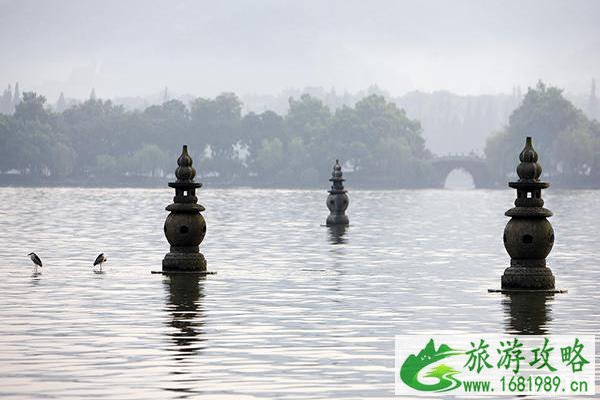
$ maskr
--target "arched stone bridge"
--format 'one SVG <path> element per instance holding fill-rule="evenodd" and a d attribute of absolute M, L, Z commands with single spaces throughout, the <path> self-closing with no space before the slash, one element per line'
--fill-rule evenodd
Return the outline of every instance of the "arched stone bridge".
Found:
<path fill-rule="evenodd" d="M 493 186 L 492 177 L 485 159 L 474 155 L 449 155 L 445 156 L 436 157 L 431 161 L 435 174 L 434 186 L 443 188 L 447 177 L 451 172 L 457 169 L 461 169 L 466 171 L 472 176 L 474 184 L 476 188 L 485 188 Z"/>

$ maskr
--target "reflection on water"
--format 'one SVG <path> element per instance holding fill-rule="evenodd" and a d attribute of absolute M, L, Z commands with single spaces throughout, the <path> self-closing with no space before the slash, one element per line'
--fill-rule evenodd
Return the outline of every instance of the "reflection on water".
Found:
<path fill-rule="evenodd" d="M 39 285 L 41 277 L 41 273 L 39 272 L 35 272 L 31 274 L 31 284 L 32 286 L 36 286 Z"/>
<path fill-rule="evenodd" d="M 552 319 L 552 313 L 551 308 L 548 302 L 554 298 L 554 294 L 550 294 L 527 292 L 518 292 L 518 293 L 503 294 L 502 304 L 506 315 L 506 329 L 507 333 L 514 334 L 542 335 L 548 332 L 547 325 Z"/>
<path fill-rule="evenodd" d="M 331 243 L 335 245 L 340 244 L 344 244 L 348 240 L 344 237 L 346 233 L 347 227 L 344 225 L 334 225 L 332 226 L 328 226 L 327 228 L 329 232 L 329 239 Z"/>
<path fill-rule="evenodd" d="M 203 297 L 203 286 L 205 277 L 200 277 L 197 275 L 171 275 L 164 280 L 164 283 L 168 293 L 166 310 L 170 317 L 169 326 L 176 329 L 171 331 L 167 334 L 176 345 L 177 354 L 174 359 L 181 360 L 197 353 L 204 348 L 201 344 L 204 339 L 201 338 L 202 333 L 203 319 L 201 302 Z"/>

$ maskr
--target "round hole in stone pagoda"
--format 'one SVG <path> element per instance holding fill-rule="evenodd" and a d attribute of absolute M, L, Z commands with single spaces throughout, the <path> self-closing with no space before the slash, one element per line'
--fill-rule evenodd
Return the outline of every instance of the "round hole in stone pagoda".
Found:
<path fill-rule="evenodd" d="M 533 236 L 528 234 L 527 234 L 522 237 L 522 239 L 523 243 L 528 244 L 532 243 L 533 241 Z"/>
<path fill-rule="evenodd" d="M 187 226 L 183 225 L 184 226 L 181 226 L 179 230 L 181 234 L 185 234 L 189 232 L 189 228 Z"/>

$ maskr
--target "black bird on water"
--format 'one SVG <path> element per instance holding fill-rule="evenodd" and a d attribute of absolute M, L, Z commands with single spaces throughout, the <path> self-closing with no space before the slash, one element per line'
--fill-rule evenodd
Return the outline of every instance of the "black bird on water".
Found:
<path fill-rule="evenodd" d="M 102 271 L 102 264 L 107 261 L 107 259 L 104 255 L 104 253 L 100 253 L 96 258 L 93 264 L 93 267 L 99 266 L 99 270 Z"/>
<path fill-rule="evenodd" d="M 38 273 L 37 272 L 38 265 L 41 269 L 42 265 L 42 262 L 40 258 L 33 252 L 32 252 L 28 254 L 34 265 L 34 272 Z"/>

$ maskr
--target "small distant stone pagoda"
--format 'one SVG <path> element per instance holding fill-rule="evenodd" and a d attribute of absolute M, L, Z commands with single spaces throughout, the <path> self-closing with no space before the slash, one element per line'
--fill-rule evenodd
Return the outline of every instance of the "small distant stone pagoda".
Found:
<path fill-rule="evenodd" d="M 343 185 L 344 180 L 342 176 L 341 166 L 338 159 L 333 168 L 332 176 L 329 180 L 332 184 L 326 203 L 330 213 L 326 221 L 326 226 L 347 225 L 349 224 L 349 220 L 345 213 L 345 211 L 349 204 L 349 199 Z"/>
<path fill-rule="evenodd" d="M 198 199 L 195 194 L 196 189 L 200 188 L 202 184 L 194 181 L 196 172 L 192 165 L 192 158 L 188 155 L 187 145 L 183 145 L 182 153 L 177 161 L 178 166 L 175 172 L 177 180 L 167 185 L 175 189 L 175 196 L 172 203 L 165 209 L 170 212 L 166 219 L 164 226 L 165 235 L 171 246 L 169 253 L 165 255 L 162 264 L 163 272 L 206 272 L 206 261 L 204 257 L 199 251 L 199 245 L 202 241 L 206 232 L 206 223 L 200 212 L 206 210 L 203 206 L 197 203 Z"/>
<path fill-rule="evenodd" d="M 511 258 L 511 265 L 505 270 L 501 280 L 502 290 L 555 290 L 555 278 L 551 270 L 546 265 L 546 258 L 552 249 L 555 238 L 553 228 L 547 218 L 553 215 L 551 211 L 543 207 L 544 203 L 541 194 L 542 189 L 548 188 L 549 184 L 539 180 L 543 169 L 538 162 L 538 155 L 533 147 L 531 137 L 527 137 L 525 147 L 519 156 L 520 162 L 517 168 L 519 180 L 515 182 L 509 182 L 509 186 L 517 190 L 517 198 L 514 203 L 515 207 L 507 211 L 505 215 L 512 218 L 505 227 L 503 239 L 505 247 Z"/>

